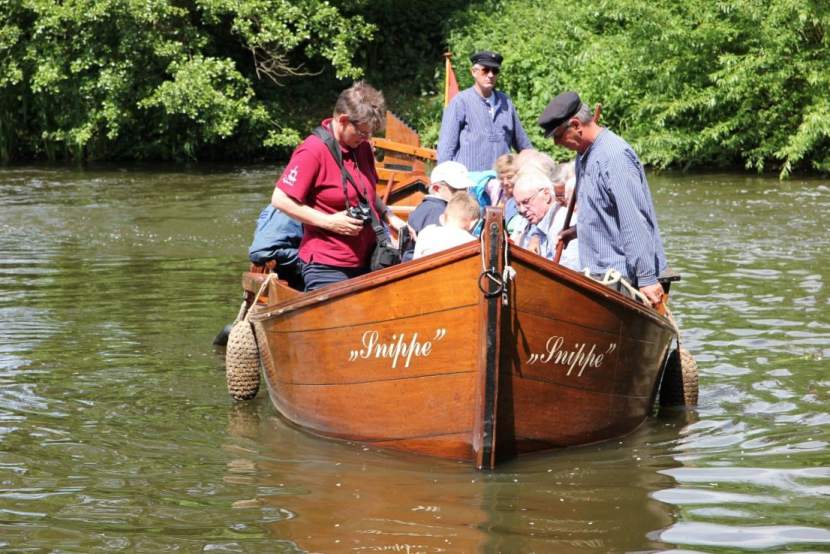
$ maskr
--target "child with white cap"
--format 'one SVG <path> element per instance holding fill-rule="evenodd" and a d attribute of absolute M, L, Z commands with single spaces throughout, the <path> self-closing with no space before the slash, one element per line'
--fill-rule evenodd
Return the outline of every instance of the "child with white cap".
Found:
<path fill-rule="evenodd" d="M 448 201 L 458 192 L 466 191 L 473 183 L 469 177 L 467 169 L 463 164 L 453 161 L 447 161 L 439 164 L 433 169 L 430 175 L 430 182 L 429 193 L 410 215 L 407 222 L 417 235 L 427 226 L 437 224 L 441 215 L 447 206 Z M 402 261 L 412 260 L 413 249 L 403 252 Z"/>

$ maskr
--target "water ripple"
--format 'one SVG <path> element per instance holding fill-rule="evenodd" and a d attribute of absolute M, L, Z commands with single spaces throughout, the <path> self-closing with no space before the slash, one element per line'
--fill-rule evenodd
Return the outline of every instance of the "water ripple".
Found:
<path fill-rule="evenodd" d="M 240 274 L 256 216 L 271 194 L 275 168 L 256 169 L 147 170 L 26 168 L 0 170 L 0 465 L 0 548 L 12 551 L 143 552 L 192 551 L 591 552 L 687 552 L 671 545 L 697 546 L 706 551 L 827 549 L 828 447 L 830 443 L 830 380 L 825 369 L 830 350 L 827 214 L 830 210 L 830 187 L 825 183 L 723 175 L 650 175 L 669 263 L 684 276 L 672 289 L 672 306 L 686 347 L 696 356 L 700 372 L 700 404 L 696 410 L 666 411 L 618 441 L 522 458 L 491 472 L 474 472 L 466 465 L 377 451 L 362 445 L 320 440 L 277 419 L 263 391 L 253 403 L 233 404 L 226 395 L 222 354 L 209 345 L 216 332 L 237 314 Z"/>
<path fill-rule="evenodd" d="M 680 544 L 711 546 L 756 550 L 805 544 L 810 545 L 830 545 L 830 530 L 818 528 L 797 526 L 733 526 L 717 524 L 690 522 L 680 522 L 660 533 L 660 539 L 666 542 Z"/>

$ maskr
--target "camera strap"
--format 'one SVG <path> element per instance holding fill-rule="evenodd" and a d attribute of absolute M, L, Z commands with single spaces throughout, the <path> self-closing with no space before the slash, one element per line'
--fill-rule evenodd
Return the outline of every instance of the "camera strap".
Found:
<path fill-rule="evenodd" d="M 370 213 L 372 228 L 375 234 L 378 246 L 387 242 L 387 233 L 384 227 L 379 220 L 375 212 L 369 204 L 367 191 L 361 191 L 354 179 L 345 168 L 342 157 L 341 150 L 336 140 L 329 130 L 321 125 L 314 129 L 311 133 L 323 141 L 339 167 L 341 172 L 341 182 L 345 198 L 345 202 L 347 209 L 349 206 L 349 197 L 346 182 L 351 183 L 359 199 L 365 202 Z M 354 164 L 357 165 L 356 159 Z"/>

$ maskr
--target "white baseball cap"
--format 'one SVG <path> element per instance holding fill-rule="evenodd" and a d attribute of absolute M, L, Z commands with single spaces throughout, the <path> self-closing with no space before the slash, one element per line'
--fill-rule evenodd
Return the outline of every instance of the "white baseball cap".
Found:
<path fill-rule="evenodd" d="M 461 163 L 454 161 L 446 161 L 435 166 L 430 175 L 430 179 L 432 183 L 443 182 L 454 189 L 466 189 L 470 187 L 474 184 L 469 177 L 467 168 Z"/>

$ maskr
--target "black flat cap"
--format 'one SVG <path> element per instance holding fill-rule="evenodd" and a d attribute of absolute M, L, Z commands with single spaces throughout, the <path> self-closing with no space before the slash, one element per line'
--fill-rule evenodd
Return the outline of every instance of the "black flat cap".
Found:
<path fill-rule="evenodd" d="M 575 115 L 578 111 L 582 103 L 577 93 L 573 92 L 565 92 L 556 96 L 547 106 L 538 120 L 538 124 L 543 128 L 545 138 L 550 136 L 555 129 Z"/>
<path fill-rule="evenodd" d="M 499 53 L 490 51 L 482 51 L 473 54 L 470 59 L 473 64 L 480 64 L 478 65 L 494 68 L 499 68 L 503 58 Z"/>

